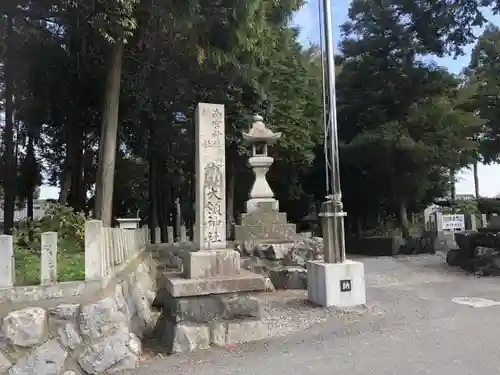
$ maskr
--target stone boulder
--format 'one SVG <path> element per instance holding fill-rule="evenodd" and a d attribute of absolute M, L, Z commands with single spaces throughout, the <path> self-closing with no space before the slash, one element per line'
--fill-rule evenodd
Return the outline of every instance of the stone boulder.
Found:
<path fill-rule="evenodd" d="M 264 254 L 267 259 L 276 260 L 281 260 L 285 258 L 295 246 L 295 243 L 292 241 L 276 241 L 272 242 L 270 241 L 262 245 L 266 246 Z"/>
<path fill-rule="evenodd" d="M 260 241 L 247 241 L 236 245 L 235 250 L 240 253 L 241 256 L 254 256 L 259 258 L 273 260 L 278 261 L 284 259 L 294 246 L 294 241 L 288 240 L 279 240 L 267 239 Z"/>
<path fill-rule="evenodd" d="M 76 359 L 78 363 L 86 373 L 94 375 L 109 371 L 110 369 L 118 367 L 118 369 L 132 368 L 136 366 L 138 358 L 131 350 L 136 350 L 135 346 L 131 349 L 129 346 L 131 343 L 130 333 L 126 329 L 122 329 L 104 339 L 86 346 L 83 350 L 78 353 Z"/>
<path fill-rule="evenodd" d="M 80 306 L 79 304 L 61 304 L 57 306 L 48 310 L 48 315 L 57 319 L 62 320 L 71 320 L 76 318 L 79 310 Z"/>
<path fill-rule="evenodd" d="M 463 251 L 460 249 L 452 249 L 454 250 L 449 250 L 446 254 L 446 261 L 448 265 L 453 266 L 458 266 L 460 265 Z"/>
<path fill-rule="evenodd" d="M 115 299 L 111 297 L 107 297 L 95 303 L 84 305 L 81 308 L 79 319 L 80 330 L 83 336 L 90 340 L 99 339 L 105 337 L 110 333 L 127 324 L 125 316 L 118 311 L 118 307 Z"/>
<path fill-rule="evenodd" d="M 51 340 L 34 349 L 23 357 L 14 365 L 8 370 L 8 375 L 55 375 L 59 374 L 63 368 L 64 363 L 68 354 L 56 340 Z"/>
<path fill-rule="evenodd" d="M 3 374 L 6 370 L 10 368 L 12 364 L 9 360 L 4 354 L 0 352 L 0 374 Z"/>
<path fill-rule="evenodd" d="M 305 268 L 307 267 L 307 262 L 313 260 L 323 260 L 323 239 L 320 237 L 311 237 L 307 238 L 305 237 L 295 241 L 293 246 L 284 259 L 285 265 L 290 266 L 299 266 Z"/>
<path fill-rule="evenodd" d="M 3 337 L 13 346 L 17 346 L 27 348 L 32 347 L 42 342 L 45 334 L 46 314 L 44 309 L 37 307 L 31 307 L 11 312 L 3 318 L 0 334 Z"/>
<path fill-rule="evenodd" d="M 500 257 L 496 256 L 491 256 L 493 257 L 484 257 L 482 260 L 481 264 L 477 264 L 475 268 L 476 268 L 476 273 L 482 276 L 500 276 Z"/>
<path fill-rule="evenodd" d="M 82 340 L 74 325 L 71 323 L 67 323 L 57 329 L 58 338 L 60 343 L 67 349 L 74 350 L 80 346 L 82 342 Z"/>
<path fill-rule="evenodd" d="M 307 271 L 305 268 L 298 266 L 284 266 L 271 270 L 269 273 L 269 278 L 276 289 L 307 289 Z"/>

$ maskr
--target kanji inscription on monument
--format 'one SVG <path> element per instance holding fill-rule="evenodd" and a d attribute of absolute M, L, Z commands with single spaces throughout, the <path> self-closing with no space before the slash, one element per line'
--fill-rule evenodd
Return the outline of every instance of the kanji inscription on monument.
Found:
<path fill-rule="evenodd" d="M 195 125 L 196 129 L 196 173 L 197 177 L 195 241 L 201 250 L 220 249 L 226 249 L 226 220 L 225 175 L 225 139 L 224 106 L 215 104 L 199 103 L 197 108 Z"/>

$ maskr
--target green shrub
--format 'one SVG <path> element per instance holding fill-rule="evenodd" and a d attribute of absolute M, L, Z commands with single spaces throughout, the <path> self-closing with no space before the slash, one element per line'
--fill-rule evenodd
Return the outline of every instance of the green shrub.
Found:
<path fill-rule="evenodd" d="M 75 212 L 71 207 L 54 203 L 48 206 L 46 213 L 43 217 L 37 220 L 28 220 L 21 222 L 14 232 L 14 253 L 16 268 L 16 284 L 27 285 L 34 285 L 39 284 L 40 280 L 41 234 L 45 232 L 58 232 L 58 281 L 80 280 L 84 278 L 84 230 L 86 218 L 83 214 Z"/>

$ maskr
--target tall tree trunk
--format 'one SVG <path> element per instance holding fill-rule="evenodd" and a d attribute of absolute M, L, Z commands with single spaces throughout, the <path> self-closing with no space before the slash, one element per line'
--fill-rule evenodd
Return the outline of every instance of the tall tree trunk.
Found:
<path fill-rule="evenodd" d="M 91 188 L 94 182 L 94 174 L 93 157 L 93 153 L 85 144 L 82 151 L 83 167 L 83 179 L 84 203 L 85 201 L 84 211 L 87 216 L 92 208 L 89 204 L 90 202 L 87 195 Z"/>
<path fill-rule="evenodd" d="M 71 188 L 71 181 L 72 183 L 71 172 L 68 165 L 69 161 L 70 160 L 66 160 L 64 164 L 63 170 L 61 174 L 60 183 L 60 189 L 58 201 L 59 204 L 64 205 L 67 203 L 69 195 Z"/>
<path fill-rule="evenodd" d="M 117 41 L 111 47 L 110 63 L 107 74 L 105 90 L 104 105 L 102 117 L 102 127 L 100 143 L 98 168 L 96 188 L 95 217 L 103 222 L 103 226 L 110 226 L 112 221 L 112 210 L 114 179 L 115 163 L 117 146 L 118 120 L 119 101 L 123 53 L 124 47 L 122 41 Z"/>
<path fill-rule="evenodd" d="M 61 178 L 61 187 L 58 200 L 60 204 L 68 204 L 77 211 L 84 209 L 86 198 L 86 191 L 83 176 L 83 133 L 81 127 L 75 124 L 67 127 L 66 148 L 66 157 Z"/>
<path fill-rule="evenodd" d="M 473 165 L 473 173 L 474 181 L 475 197 L 478 198 L 479 198 L 479 186 L 478 167 L 478 161 L 476 160 Z"/>
<path fill-rule="evenodd" d="M 19 166 L 20 164 L 19 156 L 20 136 L 20 121 L 15 121 L 15 138 L 14 157 L 14 161 L 15 165 Z"/>
<path fill-rule="evenodd" d="M 7 23 L 7 46 L 5 68 L 5 130 L 4 134 L 5 154 L 5 159 L 4 163 L 5 167 L 4 186 L 4 234 L 11 234 L 14 224 L 15 189 L 16 169 L 14 155 L 13 132 L 14 128 L 13 117 L 13 94 L 14 89 L 13 62 L 14 55 L 13 51 L 14 43 L 13 16 L 8 14 Z"/>
<path fill-rule="evenodd" d="M 162 190 L 164 187 L 164 177 L 165 171 L 159 167 L 163 164 L 157 161 L 156 165 L 157 185 L 156 189 L 157 199 L 157 211 L 159 223 L 161 234 L 161 241 L 165 243 L 168 242 L 167 233 L 168 219 L 165 207 L 166 206 L 165 201 L 165 195 Z"/>
<path fill-rule="evenodd" d="M 400 201 L 399 206 L 399 216 L 402 234 L 403 238 L 408 239 L 410 238 L 410 233 L 408 217 L 407 210 L 406 202 L 404 201 Z"/>
<path fill-rule="evenodd" d="M 234 201 L 235 199 L 236 175 L 236 168 L 235 164 L 236 160 L 230 163 L 229 176 L 227 185 L 226 202 L 226 235 L 227 239 L 232 238 L 233 230 L 233 226 L 235 223 Z"/>
<path fill-rule="evenodd" d="M 149 78 L 150 80 L 151 93 L 153 100 L 153 114 L 143 112 L 145 122 L 149 124 L 148 154 L 149 172 L 148 176 L 149 188 L 149 225 L 151 229 L 151 242 L 156 243 L 156 229 L 159 224 L 158 210 L 159 206 L 158 191 L 159 193 L 158 162 L 158 151 L 156 139 L 158 135 L 156 130 L 160 128 L 161 124 L 159 124 L 157 119 L 160 111 L 159 94 L 159 68 L 161 57 L 161 49 L 159 44 L 161 41 L 157 34 L 155 35 L 154 44 L 154 67 L 151 69 Z M 160 237 L 162 233 L 160 228 Z M 155 20 L 158 24 L 158 19 Z"/>
<path fill-rule="evenodd" d="M 154 150 L 154 133 L 153 129 L 150 129 L 150 135 L 148 151 L 149 172 L 148 176 L 149 188 L 149 222 L 148 224 L 151 229 L 151 242 L 154 243 L 156 242 L 156 229 L 158 226 L 158 195 L 157 191 L 158 185 L 156 160 L 156 156 Z"/>
<path fill-rule="evenodd" d="M 456 193 L 456 172 L 454 168 L 450 169 L 450 197 L 452 208 L 453 213 L 455 209 Z"/>
<path fill-rule="evenodd" d="M 30 175 L 27 180 L 29 182 L 26 188 L 27 211 L 27 215 L 30 220 L 33 220 L 34 216 L 34 193 L 36 186 L 36 179 L 38 172 L 37 163 L 34 151 L 33 138 L 31 134 L 29 136 L 26 157 L 27 159 L 28 173 L 32 174 Z"/>
<path fill-rule="evenodd" d="M 83 133 L 79 130 L 77 130 L 75 136 L 74 145 L 71 156 L 71 177 L 70 200 L 70 206 L 74 208 L 77 212 L 81 211 L 84 207 L 85 203 L 85 195 L 86 193 L 83 180 L 83 150 L 82 139 Z"/>

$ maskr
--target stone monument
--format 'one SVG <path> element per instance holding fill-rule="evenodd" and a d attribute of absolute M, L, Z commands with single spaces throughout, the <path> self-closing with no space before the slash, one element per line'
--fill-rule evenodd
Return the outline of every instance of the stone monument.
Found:
<path fill-rule="evenodd" d="M 279 212 L 279 202 L 274 198 L 274 194 L 269 185 L 266 179 L 266 174 L 270 167 L 273 163 L 274 159 L 268 155 L 268 147 L 276 143 L 281 137 L 281 133 L 275 133 L 266 126 L 261 115 L 255 115 L 251 126 L 248 132 L 243 134 L 243 140 L 245 145 L 251 147 L 252 155 L 248 161 L 249 166 L 253 169 L 255 176 L 255 181 L 251 190 L 249 199 L 246 203 L 246 212 L 240 216 L 241 224 L 235 226 L 235 239 L 237 243 L 244 243 L 250 241 L 257 241 L 268 240 L 272 242 L 290 242 L 290 239 L 296 236 L 296 228 L 294 224 L 288 223 L 286 213 Z"/>
<path fill-rule="evenodd" d="M 156 328 L 157 332 L 163 339 L 168 352 L 190 351 L 207 348 L 212 344 L 225 345 L 236 342 L 235 334 L 247 334 L 252 339 L 258 339 L 266 327 L 260 322 L 261 314 L 260 304 L 250 292 L 264 291 L 266 287 L 265 279 L 261 276 L 240 268 L 240 255 L 236 250 L 226 248 L 226 203 L 224 109 L 223 105 L 200 103 L 197 108 L 195 121 L 196 133 L 196 150 L 195 155 L 197 183 L 196 194 L 196 217 L 194 235 L 194 249 L 185 247 L 181 255 L 183 272 L 167 275 L 159 282 L 160 288 L 154 304 L 162 307 L 162 315 Z"/>
<path fill-rule="evenodd" d="M 174 297 L 206 295 L 216 293 L 227 293 L 260 290 L 265 290 L 265 280 L 260 276 L 240 269 L 240 254 L 233 249 L 228 249 L 226 242 L 226 191 L 225 150 L 224 105 L 200 103 L 197 108 L 195 121 L 196 135 L 196 149 L 195 156 L 197 183 L 196 192 L 196 216 L 194 232 L 194 239 L 195 251 L 187 252 L 183 260 L 183 272 L 182 276 L 168 278 L 167 288 L 170 294 Z"/>

